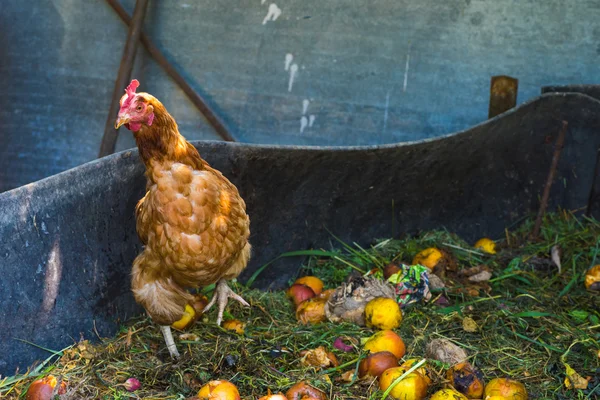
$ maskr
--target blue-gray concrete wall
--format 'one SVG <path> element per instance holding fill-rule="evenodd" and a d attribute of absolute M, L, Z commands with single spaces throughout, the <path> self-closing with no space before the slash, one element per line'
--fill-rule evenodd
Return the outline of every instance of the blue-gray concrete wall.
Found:
<path fill-rule="evenodd" d="M 506 74 L 519 78 L 519 103 L 538 95 L 543 84 L 598 83 L 600 43 L 600 2 L 593 0 L 445 0 L 300 1 L 284 0 L 173 0 L 150 3 L 144 28 L 197 91 L 203 93 L 228 124 L 236 138 L 242 142 L 317 145 L 360 145 L 415 140 L 437 136 L 466 128 L 486 119 L 490 75 Z M 0 192 L 56 173 L 96 158 L 127 29 L 103 0 L 1 0 L 0 9 Z M 142 50 L 136 61 L 135 76 L 141 80 L 141 89 L 157 95 L 176 118 L 185 136 L 191 139 L 219 139 L 182 92 Z M 118 149 L 133 147 L 131 135 L 124 130 L 119 138 Z M 134 1 L 126 0 L 124 4 L 131 13 Z"/>

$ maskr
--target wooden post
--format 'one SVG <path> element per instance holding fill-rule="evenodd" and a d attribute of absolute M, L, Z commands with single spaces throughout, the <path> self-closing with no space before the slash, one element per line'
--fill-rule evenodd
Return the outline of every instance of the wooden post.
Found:
<path fill-rule="evenodd" d="M 100 147 L 99 157 L 101 157 L 114 153 L 118 132 L 114 127 L 114 123 L 119 109 L 119 101 L 122 96 L 130 78 L 141 32 L 142 25 L 147 7 L 148 0 L 136 0 L 136 3 L 131 24 L 129 30 L 113 92 L 112 100 L 110 106 L 104 133 Z"/>
<path fill-rule="evenodd" d="M 488 118 L 492 118 L 511 109 L 516 106 L 518 89 L 518 80 L 508 76 L 493 76 L 491 79 L 489 109 Z"/>
<path fill-rule="evenodd" d="M 540 206 L 531 236 L 531 240 L 537 240 L 540 231 L 542 220 L 546 210 L 548 203 L 551 187 L 553 183 L 557 168 L 559 159 L 563 148 L 568 125 L 568 121 L 562 121 L 562 127 L 558 135 L 555 145 L 553 156 L 541 199 Z"/>

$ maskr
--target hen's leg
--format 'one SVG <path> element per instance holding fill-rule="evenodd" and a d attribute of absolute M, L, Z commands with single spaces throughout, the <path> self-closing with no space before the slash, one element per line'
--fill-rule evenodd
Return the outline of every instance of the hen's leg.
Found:
<path fill-rule="evenodd" d="M 222 321 L 224 310 L 227 304 L 229 297 L 239 302 L 243 305 L 249 307 L 249 305 L 242 297 L 238 295 L 229 288 L 227 284 L 225 279 L 220 279 L 216 285 L 215 291 L 211 300 L 207 306 L 204 309 L 203 313 L 207 312 L 217 301 L 218 303 L 218 315 L 216 323 L 220 325 Z"/>
<path fill-rule="evenodd" d="M 166 343 L 167 347 L 172 358 L 179 358 L 180 356 L 176 346 L 172 335 L 170 326 L 167 326 L 161 325 L 160 328 Z"/>

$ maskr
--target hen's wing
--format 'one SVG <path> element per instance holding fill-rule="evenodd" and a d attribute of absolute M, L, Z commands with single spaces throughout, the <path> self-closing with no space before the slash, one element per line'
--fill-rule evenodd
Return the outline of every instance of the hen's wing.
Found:
<path fill-rule="evenodd" d="M 139 239 L 145 246 L 148 242 L 148 233 L 150 226 L 150 220 L 149 216 L 151 211 L 145 205 L 145 201 L 148 196 L 148 192 L 137 204 L 135 209 L 136 221 L 136 229 Z"/>
<path fill-rule="evenodd" d="M 232 265 L 239 257 L 247 242 L 249 235 L 249 219 L 246 213 L 245 204 L 234 185 L 225 178 L 220 172 L 208 167 L 202 170 L 195 170 L 190 166 L 179 163 L 164 163 L 162 167 L 153 169 L 153 178 L 156 183 L 151 189 L 141 207 L 138 219 L 144 221 L 145 215 L 151 223 L 147 234 L 149 246 L 159 253 L 176 280 L 181 284 L 193 286 L 204 285 L 215 282 L 226 274 Z"/>

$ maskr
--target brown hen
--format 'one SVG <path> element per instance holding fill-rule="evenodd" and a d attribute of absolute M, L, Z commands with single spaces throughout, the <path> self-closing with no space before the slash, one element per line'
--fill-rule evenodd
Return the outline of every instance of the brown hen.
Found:
<path fill-rule="evenodd" d="M 136 225 L 138 236 L 145 246 L 133 263 L 132 278 L 132 291 L 137 302 L 142 305 L 153 320 L 160 325 L 169 351 L 174 358 L 179 356 L 170 331 L 170 325 L 182 317 L 186 305 L 194 300 L 186 288 L 196 288 L 216 283 L 215 293 L 205 311 L 218 302 L 218 313 L 217 324 L 221 323 L 224 309 L 230 297 L 248 306 L 246 302 L 228 287 L 226 281 L 237 277 L 246 266 L 250 256 L 249 231 L 249 218 L 246 212 L 245 203 L 232 183 L 200 157 L 198 152 L 179 132 L 176 122 L 157 99 L 148 93 L 136 93 L 139 82 L 133 79 L 121 101 L 121 105 L 115 128 L 124 125 L 133 132 L 141 158 L 146 167 L 147 191 L 136 207 Z"/>

